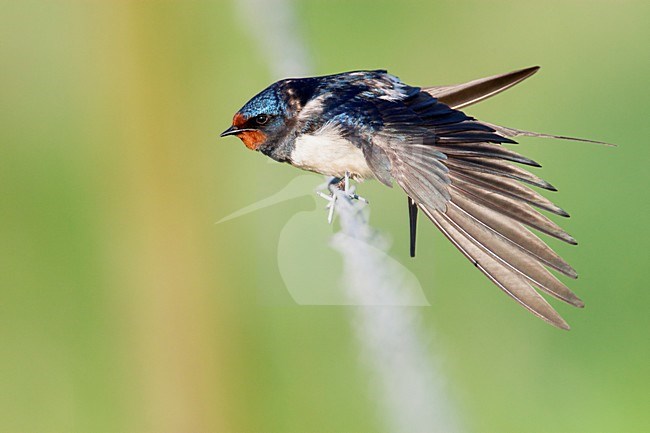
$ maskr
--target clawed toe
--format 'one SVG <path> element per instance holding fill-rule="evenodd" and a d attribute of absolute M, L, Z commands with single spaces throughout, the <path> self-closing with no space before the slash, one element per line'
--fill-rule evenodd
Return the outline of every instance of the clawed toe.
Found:
<path fill-rule="evenodd" d="M 332 180 L 326 184 L 326 188 L 331 192 L 327 194 L 317 190 L 318 195 L 328 201 L 326 208 L 329 210 L 328 215 L 328 223 L 331 224 L 333 220 L 335 207 L 339 196 L 336 192 L 341 190 L 349 200 L 358 200 L 368 204 L 368 200 L 360 196 L 355 193 L 355 187 L 350 185 L 350 173 L 346 171 L 344 178 L 332 178 Z"/>

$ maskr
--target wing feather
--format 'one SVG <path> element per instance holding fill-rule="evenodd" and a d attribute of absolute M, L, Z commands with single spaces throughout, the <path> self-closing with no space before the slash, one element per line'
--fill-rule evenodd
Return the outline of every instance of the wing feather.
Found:
<path fill-rule="evenodd" d="M 463 172 L 477 172 L 498 175 L 527 183 L 534 186 L 553 191 L 558 190 L 548 182 L 533 174 L 521 168 L 505 162 L 496 159 L 485 157 L 475 157 L 471 158 L 459 157 L 447 160 L 445 164 L 451 169 L 452 167 L 457 170 Z"/>
<path fill-rule="evenodd" d="M 583 307 L 583 302 L 550 271 L 555 270 L 571 278 L 577 278 L 577 272 L 530 229 L 536 230 L 575 245 L 575 240 L 560 227 L 538 211 L 545 210 L 561 216 L 569 216 L 565 211 L 534 190 L 530 186 L 556 191 L 550 183 L 516 164 L 539 167 L 539 163 L 503 146 L 515 142 L 510 138 L 523 132 L 481 122 L 456 109 L 479 101 L 506 89 L 533 74 L 538 68 L 530 68 L 461 85 L 425 89 L 419 92 L 405 90 L 403 99 L 371 100 L 382 127 L 374 131 L 365 147 L 364 154 L 376 147 L 381 150 L 369 166 L 378 165 L 384 170 L 380 179 L 386 183 L 387 172 L 409 196 L 411 254 L 414 254 L 416 205 L 467 258 L 501 289 L 534 314 L 559 328 L 568 329 L 568 325 L 537 291 L 541 291 L 577 307 Z"/>
<path fill-rule="evenodd" d="M 423 206 L 419 207 L 439 229 L 471 262 L 503 291 L 531 312 L 549 323 L 562 329 L 569 330 L 569 326 L 555 310 L 527 283 L 525 279 L 488 254 L 469 237 L 463 233 L 451 219 L 443 213 L 436 211 L 431 211 Z"/>
<path fill-rule="evenodd" d="M 564 301 L 576 306 L 583 306 L 582 302 L 565 286 L 556 279 L 535 260 L 527 254 L 521 254 L 510 246 L 516 243 L 496 232 L 484 223 L 458 206 L 452 201 L 449 206 L 446 215 L 455 225 L 461 231 L 478 246 L 506 267 L 523 277 L 531 284 Z"/>
<path fill-rule="evenodd" d="M 430 87 L 422 90 L 445 104 L 456 109 L 459 109 L 478 102 L 495 95 L 517 84 L 537 72 L 541 67 L 535 66 L 515 71 L 475 80 L 466 83 L 454 85 Z"/>
<path fill-rule="evenodd" d="M 484 187 L 480 184 L 468 182 L 461 176 L 455 173 L 449 176 L 455 187 L 461 190 L 469 198 L 477 202 L 530 227 L 571 244 L 576 244 L 575 240 L 556 224 L 545 216 L 533 209 L 526 200 L 520 198 L 515 199 L 501 191 L 494 191 L 493 189 Z"/>
<path fill-rule="evenodd" d="M 555 269 L 572 278 L 577 278 L 577 272 L 536 236 L 522 225 L 505 214 L 494 210 L 473 201 L 471 197 L 467 197 L 462 190 L 452 185 L 452 201 L 453 205 L 469 215 L 472 219 L 486 227 L 490 231 L 505 240 L 533 258 Z"/>
<path fill-rule="evenodd" d="M 533 190 L 519 183 L 514 180 L 487 173 L 454 171 L 451 176 L 456 179 L 463 179 L 481 188 L 491 195 L 497 194 L 530 204 L 536 207 L 553 213 L 561 216 L 568 217 L 568 213 L 545 197 Z M 576 244 L 572 237 L 568 240 L 563 237 L 558 237 L 569 243 Z"/>

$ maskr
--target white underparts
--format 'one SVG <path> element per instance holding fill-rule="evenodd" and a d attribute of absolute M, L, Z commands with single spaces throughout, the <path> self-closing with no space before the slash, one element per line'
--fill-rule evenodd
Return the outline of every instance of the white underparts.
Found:
<path fill-rule="evenodd" d="M 327 124 L 312 134 L 305 134 L 296 138 L 295 145 L 290 157 L 293 165 L 302 169 L 319 173 L 330 176 L 343 177 L 346 171 L 350 172 L 354 178 L 374 178 L 373 174 L 367 164 L 361 149 L 343 137 L 335 126 L 331 124 Z"/>

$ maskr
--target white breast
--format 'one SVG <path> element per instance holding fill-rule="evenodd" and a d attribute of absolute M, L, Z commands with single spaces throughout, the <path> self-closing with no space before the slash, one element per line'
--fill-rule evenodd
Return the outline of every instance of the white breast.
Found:
<path fill-rule="evenodd" d="M 316 131 L 312 134 L 299 136 L 295 142 L 295 146 L 290 157 L 293 165 L 303 169 L 331 176 L 343 177 L 348 170 L 356 178 L 370 178 L 374 177 L 365 160 L 362 150 L 346 139 L 342 137 L 338 130 L 330 124 Z"/>

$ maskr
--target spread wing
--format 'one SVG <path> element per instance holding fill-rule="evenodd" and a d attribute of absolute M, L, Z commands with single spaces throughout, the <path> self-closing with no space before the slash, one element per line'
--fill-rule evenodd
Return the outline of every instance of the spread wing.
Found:
<path fill-rule="evenodd" d="M 503 144 L 514 144 L 507 134 L 493 126 L 476 120 L 432 97 L 429 91 L 408 91 L 402 100 L 373 98 L 372 103 L 382 121 L 382 128 L 372 135 L 371 144 L 363 148 L 366 159 L 378 178 L 385 183 L 392 177 L 427 216 L 470 261 L 501 289 L 534 314 L 559 328 L 568 329 L 568 325 L 536 290 L 540 290 L 577 307 L 583 307 L 583 302 L 548 270 L 552 269 L 571 278 L 577 278 L 576 271 L 533 233 L 530 228 L 572 244 L 576 243 L 573 238 L 538 210 L 543 210 L 566 217 L 567 213 L 534 190 L 530 186 L 554 191 L 555 187 L 520 166 L 540 167 L 538 163 L 507 148 Z"/>

